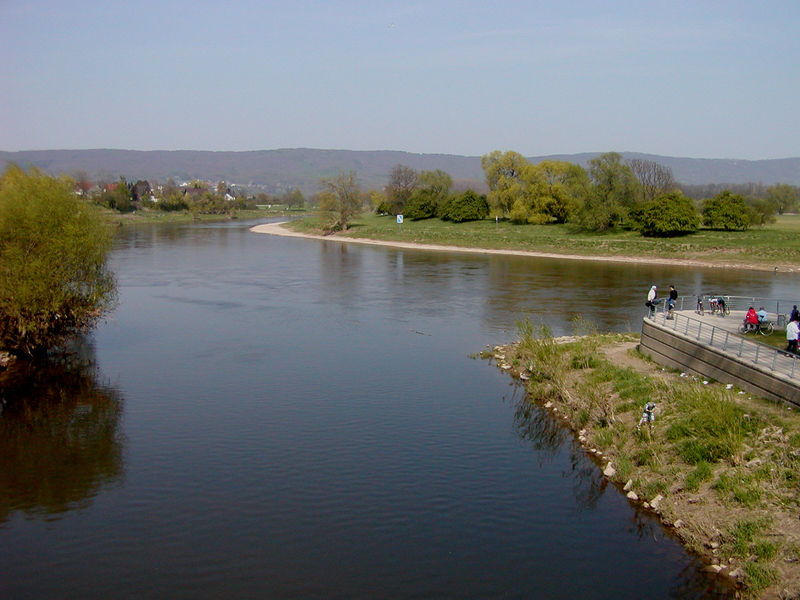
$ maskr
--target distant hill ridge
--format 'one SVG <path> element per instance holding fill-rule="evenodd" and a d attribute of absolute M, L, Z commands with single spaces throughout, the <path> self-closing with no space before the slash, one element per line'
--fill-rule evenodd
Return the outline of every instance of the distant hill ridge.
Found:
<path fill-rule="evenodd" d="M 358 151 L 297 148 L 253 151 L 143 151 L 108 149 L 0 152 L 0 166 L 3 170 L 8 162 L 24 167 L 35 166 L 51 174 L 70 174 L 83 170 L 92 178 L 110 180 L 123 176 L 130 180 L 143 179 L 162 181 L 173 179 L 177 182 L 198 179 L 234 183 L 262 188 L 272 194 L 296 187 L 306 194 L 315 192 L 320 178 L 337 174 L 340 170 L 355 170 L 363 188 L 381 188 L 386 185 L 390 171 L 398 163 L 419 170 L 441 169 L 462 185 L 485 186 L 479 157 L 439 154 L 418 154 L 400 151 Z M 800 186 L 800 157 L 779 159 L 755 160 L 682 158 L 639 153 L 623 152 L 624 160 L 639 159 L 652 160 L 670 168 L 678 182 L 690 185 L 760 183 L 766 185 L 782 182 Z M 563 160 L 584 166 L 601 152 L 528 157 L 531 162 L 546 160 Z"/>

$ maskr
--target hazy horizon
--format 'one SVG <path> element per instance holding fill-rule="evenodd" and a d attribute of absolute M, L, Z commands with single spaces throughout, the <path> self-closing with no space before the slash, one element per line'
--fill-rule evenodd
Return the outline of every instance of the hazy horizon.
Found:
<path fill-rule="evenodd" d="M 297 146 L 298 147 L 260 148 L 245 150 L 177 148 L 173 149 L 161 148 L 154 148 L 146 149 L 101 147 L 91 148 L 26 148 L 18 150 L 6 150 L 0 147 L 0 152 L 9 153 L 48 152 L 93 151 L 150 152 L 197 152 L 220 153 L 253 153 L 287 151 L 301 151 L 305 150 L 326 152 L 403 153 L 416 155 L 445 156 L 452 156 L 462 158 L 480 158 L 483 154 L 488 154 L 491 150 L 478 154 L 472 155 L 443 152 L 414 152 L 390 148 L 357 150 L 346 148 L 320 148 Z M 524 155 L 528 158 L 536 158 L 554 156 L 571 156 L 594 155 L 609 152 L 616 152 L 622 155 L 642 155 L 666 158 L 701 160 L 727 160 L 752 162 L 774 160 L 787 160 L 800 158 L 800 150 L 796 155 L 767 158 L 742 158 L 730 156 L 696 157 L 661 154 L 644 151 L 612 150 L 593 150 L 568 153 L 552 152 L 534 155 Z"/>

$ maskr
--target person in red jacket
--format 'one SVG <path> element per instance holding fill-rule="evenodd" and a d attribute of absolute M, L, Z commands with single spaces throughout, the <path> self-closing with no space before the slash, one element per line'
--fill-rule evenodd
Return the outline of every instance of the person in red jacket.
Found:
<path fill-rule="evenodd" d="M 744 321 L 748 331 L 756 330 L 758 327 L 758 316 L 754 308 L 755 307 L 750 306 L 746 314 Z"/>

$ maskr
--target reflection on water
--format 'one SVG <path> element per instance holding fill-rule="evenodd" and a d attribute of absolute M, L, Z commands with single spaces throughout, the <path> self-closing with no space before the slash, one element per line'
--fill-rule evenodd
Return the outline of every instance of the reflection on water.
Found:
<path fill-rule="evenodd" d="M 122 445 L 120 429 L 121 400 L 114 388 L 99 383 L 91 361 L 75 353 L 57 361 L 28 362 L 18 361 L 6 372 L 0 374 L 0 398 L 3 404 L 0 419 L 0 522 L 6 521 L 14 511 L 21 511 L 30 516 L 43 516 L 49 519 L 68 510 L 86 505 L 101 489 L 119 481 L 123 474 Z"/>
<path fill-rule="evenodd" d="M 576 510 L 580 512 L 597 510 L 599 502 L 605 492 L 612 487 L 602 473 L 600 466 L 589 456 L 570 430 L 548 411 L 525 397 L 523 386 L 514 384 L 516 402 L 514 416 L 516 434 L 536 451 L 540 463 L 554 461 L 560 452 L 569 453 L 568 466 L 561 471 L 562 477 L 571 481 Z M 735 594 L 734 588 L 725 580 L 704 574 L 701 562 L 696 559 L 689 562 L 675 577 L 670 584 L 669 598 L 725 598 Z M 637 539 L 646 543 L 663 541 L 678 542 L 677 538 L 664 528 L 656 516 L 644 510 L 635 510 L 630 513 L 629 531 L 635 533 Z M 643 592 L 643 597 L 649 596 Z"/>
<path fill-rule="evenodd" d="M 198 597 L 343 598 L 403 597 L 700 598 L 712 593 L 695 560 L 646 513 L 639 513 L 607 483 L 570 434 L 546 412 L 522 400 L 520 385 L 512 384 L 512 401 L 502 401 L 507 376 L 468 357 L 488 344 L 506 343 L 516 336 L 516 322 L 525 317 L 544 320 L 556 335 L 572 331 L 574 314 L 613 331 L 634 329 L 643 311 L 643 295 L 652 283 L 676 284 L 680 292 L 711 287 L 734 294 L 757 285 L 765 296 L 781 296 L 795 281 L 783 275 L 620 265 L 400 250 L 252 234 L 240 223 L 184 227 L 142 227 L 123 231 L 111 259 L 120 284 L 120 306 L 94 333 L 99 368 L 116 382 L 111 388 L 97 375 L 92 354 L 77 363 L 8 373 L 2 388 L 0 430 L 0 597 Z"/>

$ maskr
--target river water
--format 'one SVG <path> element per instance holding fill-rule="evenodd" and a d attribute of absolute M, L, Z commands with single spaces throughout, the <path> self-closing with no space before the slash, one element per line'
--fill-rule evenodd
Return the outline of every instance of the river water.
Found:
<path fill-rule="evenodd" d="M 696 598 L 725 595 L 725 589 L 699 572 L 701 565 L 647 513 L 635 510 L 617 489 L 606 485 L 596 464 L 583 454 L 572 435 L 523 398 L 521 387 L 495 368 L 472 356 L 487 346 L 513 340 L 519 318 L 543 319 L 556 335 L 572 332 L 571 319 L 578 314 L 605 330 L 638 330 L 648 286 L 675 284 L 680 293 L 717 290 L 728 294 L 791 298 L 793 282 L 788 275 L 413 251 L 254 234 L 244 222 L 218 225 L 132 228 L 121 233 L 111 260 L 119 282 L 119 306 L 66 364 L 18 372 L 3 391 L 4 407 L 0 424 L 0 596 L 4 598 L 444 598 Z"/>

